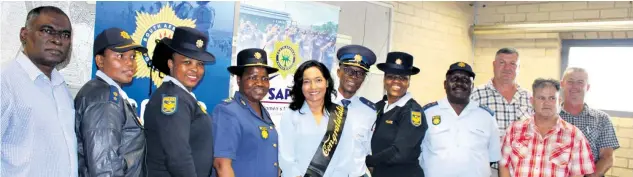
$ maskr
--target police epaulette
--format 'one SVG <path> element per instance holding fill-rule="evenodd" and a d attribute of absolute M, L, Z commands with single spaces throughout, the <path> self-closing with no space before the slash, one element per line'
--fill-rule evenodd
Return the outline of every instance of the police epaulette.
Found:
<path fill-rule="evenodd" d="M 480 104 L 479 107 L 485 110 L 489 113 L 492 115 L 490 116 L 494 116 L 494 112 L 489 108 L 487 106 L 483 105 Z"/>
<path fill-rule="evenodd" d="M 227 98 L 223 100 L 223 104 L 228 104 L 232 102 L 233 98 L 234 97 L 231 97 Z"/>
<path fill-rule="evenodd" d="M 375 104 L 369 100 L 363 97 L 359 97 L 359 100 L 363 103 L 369 107 L 373 110 L 376 110 Z"/>
<path fill-rule="evenodd" d="M 434 106 L 438 105 L 437 101 L 436 101 L 429 103 L 422 107 L 422 111 L 424 111 Z"/>
<path fill-rule="evenodd" d="M 118 104 L 121 98 L 119 91 L 115 86 L 110 85 L 110 90 L 109 101 L 113 102 Z"/>

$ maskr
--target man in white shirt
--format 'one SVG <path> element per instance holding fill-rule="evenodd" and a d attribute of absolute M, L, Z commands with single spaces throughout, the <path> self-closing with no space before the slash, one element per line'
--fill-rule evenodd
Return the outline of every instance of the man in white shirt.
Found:
<path fill-rule="evenodd" d="M 489 177 L 491 174 L 490 163 L 498 161 L 501 154 L 500 150 L 499 131 L 493 112 L 485 106 L 479 104 L 478 102 L 470 101 L 469 97 L 473 88 L 473 82 L 475 75 L 470 66 L 463 62 L 458 62 L 451 65 L 446 74 L 446 79 L 444 82 L 444 87 L 446 91 L 447 97 L 439 101 L 430 103 L 423 107 L 424 113 L 428 123 L 430 123 L 424 139 L 421 145 L 422 149 L 422 154 L 420 157 L 420 164 L 424 171 L 426 177 Z"/>
<path fill-rule="evenodd" d="M 357 91 L 359 90 L 365 79 L 370 67 L 376 62 L 376 57 L 375 53 L 366 47 L 358 45 L 348 45 L 340 48 L 337 52 L 337 56 L 339 60 L 339 68 L 336 73 L 339 79 L 339 86 L 337 90 L 337 96 L 332 99 L 335 103 L 343 106 L 348 109 L 348 117 L 353 124 L 347 124 L 354 127 L 354 157 L 353 161 L 354 167 L 350 176 L 356 176 L 367 175 L 370 173 L 365 164 L 365 157 L 370 154 L 371 128 L 376 118 L 376 112 L 374 103 L 363 97 L 356 95 Z"/>
<path fill-rule="evenodd" d="M 1 74 L 1 107 L 0 111 L 1 153 L 0 176 L 6 177 L 29 176 L 68 177 L 76 177 L 78 173 L 77 141 L 74 129 L 74 109 L 72 97 L 68 89 L 63 77 L 55 67 L 69 58 L 72 39 L 72 28 L 68 17 L 61 9 L 51 6 L 41 6 L 33 9 L 28 13 L 25 26 L 21 28 L 19 37 L 24 51 L 19 52 L 14 60 L 3 66 Z"/>

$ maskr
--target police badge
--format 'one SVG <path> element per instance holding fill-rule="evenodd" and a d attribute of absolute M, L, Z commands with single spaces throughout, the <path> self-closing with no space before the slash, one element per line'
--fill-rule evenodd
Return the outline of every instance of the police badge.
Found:
<path fill-rule="evenodd" d="M 266 126 L 259 126 L 260 132 L 261 130 L 261 135 L 263 139 L 267 139 L 268 137 L 268 131 Z"/>
<path fill-rule="evenodd" d="M 432 121 L 433 125 L 437 125 L 441 123 L 441 117 L 440 115 L 436 115 L 432 117 Z"/>
<path fill-rule="evenodd" d="M 417 111 L 411 111 L 411 122 L 413 126 L 418 127 L 421 125 L 421 112 Z"/>
<path fill-rule="evenodd" d="M 163 96 L 161 110 L 162 113 L 166 115 L 170 115 L 175 113 L 177 109 L 177 97 L 173 96 Z"/>

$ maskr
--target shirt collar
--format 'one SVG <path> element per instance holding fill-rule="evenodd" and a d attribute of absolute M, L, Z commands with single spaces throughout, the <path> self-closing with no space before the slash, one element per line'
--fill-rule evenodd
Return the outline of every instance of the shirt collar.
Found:
<path fill-rule="evenodd" d="M 340 91 L 336 90 L 337 94 L 335 98 L 332 99 L 334 103 L 342 103 L 340 102 L 344 99 L 346 99 L 341 93 Z M 348 99 L 348 100 L 352 101 L 350 100 L 356 99 L 356 97 L 358 96 L 354 95 Z"/>
<path fill-rule="evenodd" d="M 112 86 L 115 86 L 117 88 L 121 95 L 124 99 L 128 99 L 129 98 L 124 90 L 122 90 L 120 86 L 113 80 L 108 76 L 106 74 L 99 70 L 97 70 L 96 75 L 98 77 L 105 81 L 107 83 Z"/>
<path fill-rule="evenodd" d="M 582 115 L 589 113 L 589 108 L 587 104 L 585 103 L 583 103 L 583 107 L 579 115 L 579 116 Z M 565 110 L 564 109 L 564 102 L 562 102 L 560 103 L 561 111 L 562 112 L 566 114 L 572 115 L 573 117 L 573 115 Z"/>
<path fill-rule="evenodd" d="M 165 77 L 164 75 L 163 82 L 170 82 L 170 81 L 175 84 L 181 88 L 185 91 L 187 92 L 195 98 L 197 99 L 194 93 L 189 91 L 183 84 L 176 79 L 168 75 L 166 75 Z"/>
<path fill-rule="evenodd" d="M 438 101 L 438 104 L 441 109 L 453 109 L 453 108 L 450 104 L 450 103 L 447 98 L 447 97 L 444 98 Z M 478 107 L 479 105 L 480 104 L 475 101 L 469 101 L 469 103 L 465 106 L 460 115 L 465 113 L 470 110 Z"/>
<path fill-rule="evenodd" d="M 549 133 L 545 135 L 547 136 L 550 136 L 554 134 L 559 132 L 564 126 L 563 123 L 563 119 L 559 116 L 556 123 L 555 128 L 554 126 L 553 131 L 547 132 Z M 535 120 L 534 116 L 530 117 L 526 122 L 530 128 L 530 130 L 532 130 L 534 134 L 539 134 L 538 129 L 538 128 L 535 124 Z M 542 138 L 546 138 L 548 137 L 544 137 Z"/>
<path fill-rule="evenodd" d="M 388 104 L 388 100 L 386 100 L 384 101 L 386 106 L 384 112 L 387 112 L 392 109 L 396 106 L 401 107 L 405 106 L 407 102 L 411 99 L 412 99 L 410 92 L 407 92 L 404 96 L 399 99 L 399 100 L 392 104 Z"/>
<path fill-rule="evenodd" d="M 47 76 L 38 68 L 36 66 L 23 52 L 19 52 L 18 57 L 17 55 L 16 59 L 18 63 L 25 71 L 31 80 L 34 81 L 39 78 L 43 77 L 48 80 Z M 56 86 L 61 84 L 64 83 L 63 77 L 61 75 L 57 70 L 56 68 L 53 68 L 50 80 L 51 84 Z"/>
<path fill-rule="evenodd" d="M 243 106 L 249 107 L 250 109 L 250 105 L 246 104 L 248 102 L 244 100 L 240 92 L 239 91 L 235 91 L 234 96 L 233 95 L 234 100 L 238 101 L 238 103 L 239 103 Z"/>
<path fill-rule="evenodd" d="M 485 86 L 486 88 L 495 90 L 499 91 L 494 87 L 493 82 L 493 78 L 491 78 Z M 521 90 L 522 89 L 519 84 L 515 84 L 517 91 Z"/>

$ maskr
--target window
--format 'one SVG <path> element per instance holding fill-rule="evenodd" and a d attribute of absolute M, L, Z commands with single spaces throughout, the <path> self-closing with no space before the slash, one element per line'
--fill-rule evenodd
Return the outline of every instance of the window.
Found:
<path fill-rule="evenodd" d="M 633 40 L 568 40 L 563 41 L 561 77 L 567 67 L 581 67 L 586 69 L 589 74 L 589 80 L 590 88 L 585 98 L 585 102 L 592 107 L 598 109 L 605 111 L 612 117 L 628 117 L 633 118 L 633 78 L 629 77 L 633 75 Z"/>

